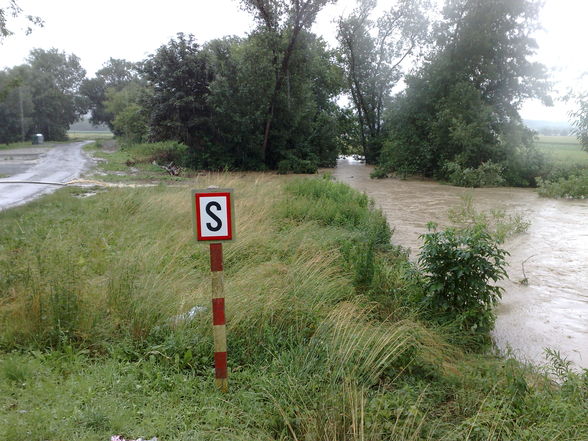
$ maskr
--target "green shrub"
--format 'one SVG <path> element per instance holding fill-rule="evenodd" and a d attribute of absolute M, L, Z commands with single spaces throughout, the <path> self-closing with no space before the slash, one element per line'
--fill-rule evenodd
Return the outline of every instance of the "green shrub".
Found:
<path fill-rule="evenodd" d="M 401 178 L 405 178 L 409 176 L 422 173 L 427 174 L 427 167 L 422 165 L 430 163 L 431 157 L 431 152 L 426 147 L 417 151 L 408 147 L 395 139 L 384 142 L 379 161 L 378 167 L 375 172 L 379 176 L 372 177 L 379 177 L 385 175 L 389 175 L 393 173 Z"/>
<path fill-rule="evenodd" d="M 187 167 L 190 165 L 190 154 L 186 145 L 173 141 L 164 141 L 166 142 L 133 144 L 124 146 L 124 151 L 127 152 L 130 158 L 127 161 L 127 165 L 131 165 L 139 163 L 148 164 L 153 162 L 166 165 L 173 162 L 176 166 Z"/>
<path fill-rule="evenodd" d="M 292 158 L 282 160 L 278 164 L 278 174 L 288 174 L 292 173 L 301 174 L 315 174 L 318 170 L 318 166 L 315 162 L 294 157 L 290 157 Z"/>
<path fill-rule="evenodd" d="M 382 167 L 376 167 L 370 174 L 370 178 L 375 179 L 380 179 L 387 178 L 388 174 L 386 170 Z"/>
<path fill-rule="evenodd" d="M 487 211 L 479 211 L 475 208 L 473 198 L 471 193 L 467 193 L 461 196 L 462 204 L 453 208 L 448 211 L 448 219 L 459 228 L 475 225 L 479 225 L 486 229 L 499 243 L 503 243 L 507 238 L 516 234 L 526 232 L 531 222 L 521 213 L 508 214 L 504 208 L 497 208 Z"/>
<path fill-rule="evenodd" d="M 502 288 L 491 284 L 505 277 L 505 257 L 507 252 L 498 247 L 498 243 L 483 226 L 476 225 L 460 230 L 450 228 L 442 232 L 436 231 L 436 224 L 429 224 L 429 233 L 423 235 L 424 244 L 421 250 L 419 262 L 426 275 L 425 287 L 426 291 L 425 303 L 428 308 L 444 321 L 447 320 L 456 323 L 461 330 L 473 336 L 480 343 L 488 343 L 489 333 L 493 326 L 495 318 L 493 307 L 501 297 Z"/>
<path fill-rule="evenodd" d="M 363 241 L 371 241 L 376 245 L 388 245 L 391 237 L 391 232 L 384 215 L 380 210 L 374 209 L 373 202 L 364 194 L 352 189 L 348 185 L 326 179 L 305 179 L 294 181 L 286 185 L 286 191 L 298 197 L 289 199 L 279 206 L 282 216 L 297 220 L 316 221 L 325 226 L 335 226 L 347 228 L 353 230 L 360 235 Z"/>
<path fill-rule="evenodd" d="M 573 175 L 566 178 L 562 177 L 556 180 L 544 180 L 540 178 L 537 178 L 538 187 L 538 191 L 541 196 L 557 198 L 566 198 L 583 199 L 588 197 L 588 170 L 584 170 L 584 172 Z"/>
<path fill-rule="evenodd" d="M 449 161 L 445 163 L 444 170 L 448 177 L 450 183 L 457 186 L 468 187 L 497 187 L 505 184 L 505 180 L 503 176 L 504 167 L 502 165 L 489 161 L 483 163 L 476 168 L 467 167 L 463 167 L 457 162 Z"/>

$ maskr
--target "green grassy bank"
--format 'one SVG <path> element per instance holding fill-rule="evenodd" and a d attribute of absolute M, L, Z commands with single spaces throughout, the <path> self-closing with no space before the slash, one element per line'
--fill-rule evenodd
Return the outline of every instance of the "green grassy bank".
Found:
<path fill-rule="evenodd" d="M 117 188 L 99 191 L 95 196 L 81 198 L 82 190 L 66 189 L 25 206 L 0 213 L 0 372 L 0 440 L 104 440 L 115 434 L 169 440 L 569 440 L 588 440 L 588 375 L 574 375 L 555 357 L 553 367 L 561 383 L 516 362 L 469 351 L 467 341 L 447 327 L 432 324 L 419 306 L 422 290 L 421 274 L 398 249 L 389 245 L 390 233 L 383 217 L 364 195 L 324 178 L 299 179 L 262 174 L 209 174 L 190 178 L 184 187 Z M 229 346 L 230 392 L 224 395 L 214 389 L 210 310 L 185 317 L 196 306 L 208 308 L 210 295 L 208 249 L 192 240 L 190 188 L 204 188 L 212 184 L 236 189 L 237 240 L 225 246 L 225 279 Z"/>

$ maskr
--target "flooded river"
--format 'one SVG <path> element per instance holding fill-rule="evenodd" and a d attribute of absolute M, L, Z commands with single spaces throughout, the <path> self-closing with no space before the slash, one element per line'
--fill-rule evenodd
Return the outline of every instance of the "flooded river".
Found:
<path fill-rule="evenodd" d="M 531 189 L 503 188 L 465 189 L 422 180 L 370 179 L 371 168 L 350 158 L 339 160 L 334 177 L 369 195 L 384 212 L 394 232 L 393 243 L 412 249 L 411 258 L 415 258 L 421 245 L 420 235 L 426 232 L 426 224 L 431 220 L 443 226 L 449 225 L 448 209 L 462 204 L 461 196 L 468 192 L 473 194 L 475 208 L 479 210 L 503 208 L 509 213 L 519 212 L 531 223 L 527 231 L 507 240 L 505 247 L 510 252 L 508 273 L 510 278 L 502 283 L 505 290 L 501 304 L 497 308 L 498 317 L 493 335 L 499 348 L 512 351 L 517 358 L 537 364 L 545 364 L 545 347 L 558 351 L 579 367 L 588 369 L 588 200 L 572 201 L 541 198 Z M 528 285 L 522 285 L 523 263 Z"/>

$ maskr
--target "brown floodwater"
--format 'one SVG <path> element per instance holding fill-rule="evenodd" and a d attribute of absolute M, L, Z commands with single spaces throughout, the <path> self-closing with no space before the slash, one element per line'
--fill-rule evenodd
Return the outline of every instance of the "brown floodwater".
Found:
<path fill-rule="evenodd" d="M 333 173 L 334 177 L 369 195 L 383 211 L 394 231 L 393 242 L 411 249 L 411 258 L 416 259 L 422 242 L 419 236 L 426 232 L 426 224 L 431 220 L 442 226 L 449 226 L 448 209 L 462 204 L 461 197 L 466 193 L 471 193 L 477 210 L 505 209 L 508 214 L 520 213 L 531 223 L 527 231 L 508 239 L 505 246 L 509 253 L 508 279 L 501 283 L 505 290 L 501 303 L 497 308 L 497 320 L 493 336 L 498 348 L 504 352 L 509 351 L 520 360 L 545 365 L 545 348 L 553 349 L 581 368 L 588 368 L 588 200 L 556 200 L 540 197 L 532 189 L 500 188 L 466 189 L 424 180 L 370 179 L 371 167 L 350 158 L 340 159 Z M 523 262 L 528 285 L 523 285 Z"/>

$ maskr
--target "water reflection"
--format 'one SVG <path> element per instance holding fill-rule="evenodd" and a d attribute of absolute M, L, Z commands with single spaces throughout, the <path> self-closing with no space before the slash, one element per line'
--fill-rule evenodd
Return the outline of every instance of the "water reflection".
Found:
<path fill-rule="evenodd" d="M 521 211 L 531 222 L 528 231 L 509 240 L 505 246 L 509 252 L 509 280 L 502 282 L 505 289 L 502 301 L 497 310 L 498 316 L 494 337 L 500 349 L 511 349 L 518 358 L 540 364 L 545 362 L 544 347 L 556 349 L 579 367 L 588 368 L 588 221 L 588 201 L 551 200 L 539 197 L 533 190 L 512 188 L 489 188 L 469 190 L 425 180 L 370 179 L 371 168 L 352 158 L 341 158 L 333 173 L 334 177 L 369 195 L 385 213 L 394 232 L 393 242 L 411 249 L 413 259 L 421 245 L 419 236 L 425 232 L 427 223 L 433 221 L 443 226 L 450 225 L 447 216 L 448 209 L 461 203 L 460 196 L 473 191 L 475 207 L 481 211 L 504 207 L 508 212 Z M 528 285 L 519 283 L 523 278 L 523 263 Z"/>

